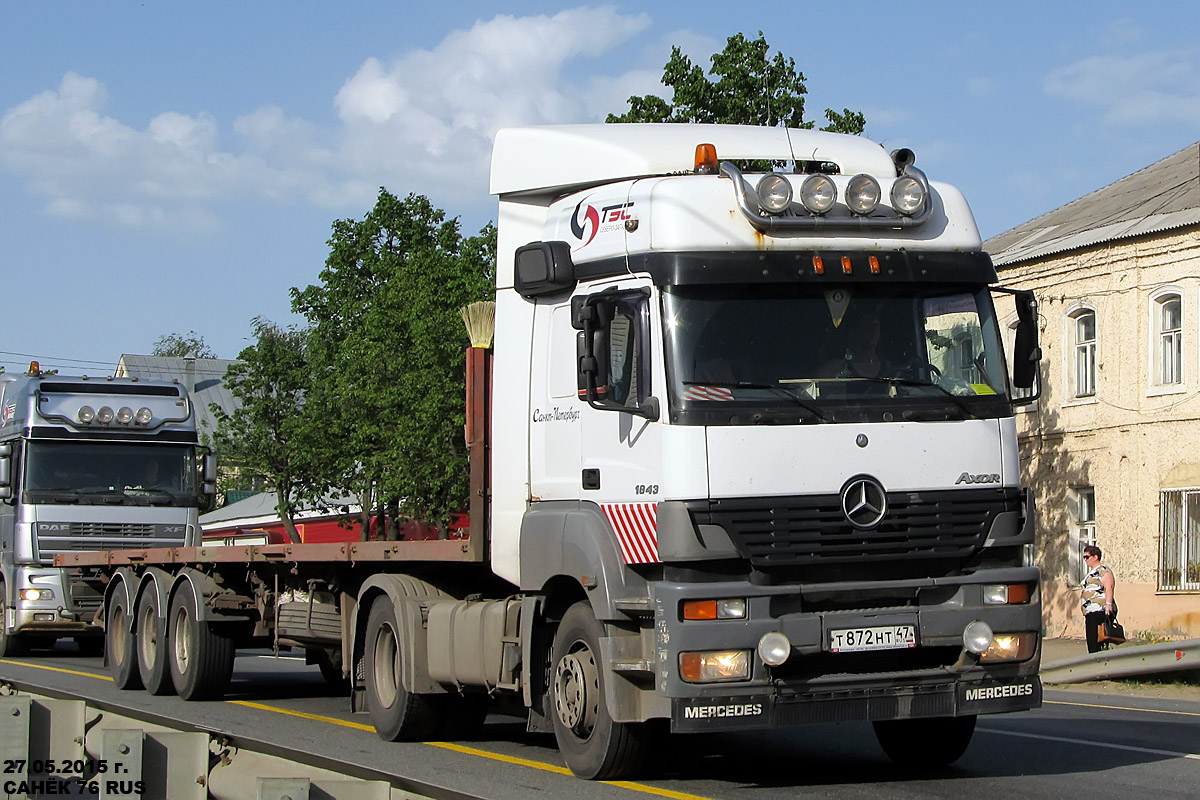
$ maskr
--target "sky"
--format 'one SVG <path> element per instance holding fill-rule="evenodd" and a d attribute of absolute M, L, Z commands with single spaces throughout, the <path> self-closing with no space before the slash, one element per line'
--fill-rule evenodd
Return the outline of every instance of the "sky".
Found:
<path fill-rule="evenodd" d="M 867 115 L 866 135 L 889 148 L 910 147 L 927 176 L 962 188 L 986 239 L 1126 176 L 1200 139 L 1200 4 L 1173 2 L 918 2 L 627 2 L 593 3 L 342 0 L 125 2 L 0 0 L 0 366 L 24 372 L 31 357 L 66 374 L 111 374 L 122 353 L 147 354 L 164 334 L 197 332 L 221 358 L 234 358 L 249 343 L 256 316 L 284 326 L 303 323 L 291 310 L 290 289 L 318 282 L 334 220 L 363 218 L 380 190 L 426 195 L 470 236 L 495 217 L 496 199 L 488 194 L 489 149 L 496 130 L 511 125 L 601 122 L 608 112 L 623 112 L 629 95 L 670 94 L 659 82 L 673 45 L 706 68 L 730 35 L 763 33 L 772 48 L 793 59 L 807 81 L 806 118 L 823 125 L 824 108 L 851 108 Z"/>

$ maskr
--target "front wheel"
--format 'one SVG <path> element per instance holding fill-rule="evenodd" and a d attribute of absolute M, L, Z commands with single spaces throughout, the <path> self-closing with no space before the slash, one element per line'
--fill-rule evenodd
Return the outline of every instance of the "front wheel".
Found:
<path fill-rule="evenodd" d="M 608 712 L 605 694 L 606 675 L 601 662 L 599 642 L 603 636 L 603 629 L 586 600 L 569 607 L 554 636 L 550 689 L 552 705 L 551 715 L 558 747 L 568 767 L 580 778 L 606 780 L 629 777 L 641 767 L 649 750 L 649 729 L 647 723 L 620 723 L 613 720 Z"/>
<path fill-rule="evenodd" d="M 169 663 L 172 682 L 180 697 L 186 700 L 220 699 L 224 694 L 231 679 L 235 650 L 232 639 L 219 633 L 214 625 L 199 619 L 194 595 L 187 586 L 180 586 L 171 601 L 168 627 L 170 631 Z"/>
<path fill-rule="evenodd" d="M 936 768 L 946 766 L 958 760 L 964 754 L 972 739 L 977 717 L 971 716 L 874 721 L 873 725 L 877 740 L 890 759 L 899 765 L 908 768 Z"/>

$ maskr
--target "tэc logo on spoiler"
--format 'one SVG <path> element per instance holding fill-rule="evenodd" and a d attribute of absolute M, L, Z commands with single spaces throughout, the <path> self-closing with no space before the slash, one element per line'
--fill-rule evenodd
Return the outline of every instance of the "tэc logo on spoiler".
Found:
<path fill-rule="evenodd" d="M 615 229 L 631 218 L 630 209 L 634 206 L 633 202 L 620 203 L 602 207 L 599 211 L 592 205 L 584 206 L 582 200 L 577 206 L 571 220 L 571 230 L 574 236 L 582 241 L 581 246 L 585 246 L 591 242 L 599 232 Z"/>

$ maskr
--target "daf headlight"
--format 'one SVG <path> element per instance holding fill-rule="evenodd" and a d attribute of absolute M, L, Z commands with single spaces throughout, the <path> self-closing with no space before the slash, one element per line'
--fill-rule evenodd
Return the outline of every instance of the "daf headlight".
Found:
<path fill-rule="evenodd" d="M 22 600 L 32 602 L 54 600 L 54 593 L 52 589 L 29 588 L 20 589 L 20 596 Z"/>
<path fill-rule="evenodd" d="M 894 182 L 891 192 L 891 200 L 893 208 L 899 213 L 906 216 L 912 216 L 920 212 L 924 207 L 926 200 L 926 191 L 924 185 L 916 179 L 910 176 L 902 176 Z"/>
<path fill-rule="evenodd" d="M 879 184 L 872 176 L 864 174 L 855 175 L 848 183 L 846 195 L 846 203 L 853 213 L 861 215 L 867 215 L 875 211 L 881 199 L 881 190 Z"/>
<path fill-rule="evenodd" d="M 128 407 L 121 407 L 116 413 L 116 419 L 118 423 L 125 425 L 129 424 L 134 419 L 134 413 L 132 409 Z"/>
<path fill-rule="evenodd" d="M 83 424 L 89 424 L 95 420 L 96 416 L 96 411 L 91 406 L 85 405 L 78 410 L 77 417 L 78 421 Z"/>
<path fill-rule="evenodd" d="M 153 414 L 150 408 L 146 407 L 141 407 L 136 413 L 134 419 L 138 425 L 147 425 L 153 420 Z"/>
<path fill-rule="evenodd" d="M 756 192 L 760 206 L 765 212 L 772 214 L 780 214 L 788 208 L 792 200 L 793 193 L 790 182 L 785 178 L 777 174 L 768 174 L 761 179 L 756 188 Z"/>
<path fill-rule="evenodd" d="M 837 196 L 837 190 L 833 180 L 824 174 L 810 175 L 801 186 L 801 202 L 808 211 L 814 214 L 823 214 L 829 211 L 835 203 Z"/>
<path fill-rule="evenodd" d="M 111 407 L 103 406 L 96 413 L 96 421 L 101 424 L 110 424 L 114 418 L 115 412 Z"/>

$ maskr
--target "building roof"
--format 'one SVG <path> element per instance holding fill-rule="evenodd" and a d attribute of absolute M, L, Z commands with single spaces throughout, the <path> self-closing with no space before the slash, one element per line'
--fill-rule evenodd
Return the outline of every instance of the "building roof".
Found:
<path fill-rule="evenodd" d="M 268 524 L 279 520 L 279 515 L 276 509 L 277 502 L 275 492 L 268 492 L 259 493 L 201 515 L 199 520 L 202 527 L 207 529 L 230 527 L 236 525 Z M 347 513 L 358 513 L 360 507 L 356 496 L 349 495 L 339 496 L 330 495 L 322 498 L 320 505 L 302 502 L 295 519 L 300 520 L 324 517 L 337 516 Z"/>
<path fill-rule="evenodd" d="M 1004 266 L 1094 245 L 1200 224 L 1200 141 L 1124 178 L 988 240 L 983 245 L 997 266 Z"/>
<path fill-rule="evenodd" d="M 146 379 L 176 380 L 187 388 L 192 397 L 196 412 L 199 431 L 211 435 L 216 431 L 217 421 L 210 409 L 211 403 L 230 413 L 240 407 L 240 401 L 229 391 L 223 380 L 229 366 L 239 362 L 235 360 L 222 359 L 172 357 L 159 357 L 129 354 L 122 354 L 114 377 L 134 377 Z"/>

